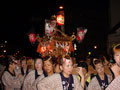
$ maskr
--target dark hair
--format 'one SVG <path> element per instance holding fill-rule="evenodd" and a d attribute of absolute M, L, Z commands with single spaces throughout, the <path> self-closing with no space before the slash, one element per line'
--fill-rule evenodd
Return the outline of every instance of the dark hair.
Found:
<path fill-rule="evenodd" d="M 43 64 L 44 62 L 44 61 L 48 61 L 48 60 L 53 64 L 54 64 L 53 59 L 51 56 L 45 56 L 43 59 Z"/>
<path fill-rule="evenodd" d="M 27 58 L 25 57 L 21 57 L 20 62 L 22 65 L 22 61 L 26 61 L 26 65 L 27 63 Z"/>
<path fill-rule="evenodd" d="M 7 61 L 6 68 L 8 68 L 10 64 L 15 63 L 18 63 L 14 61 L 16 61 L 16 58 L 13 56 L 7 56 Z"/>
<path fill-rule="evenodd" d="M 95 70 L 96 67 L 94 66 L 100 63 L 104 64 L 103 63 L 101 59 L 94 58 L 93 61 L 93 67 Z"/>
<path fill-rule="evenodd" d="M 119 50 L 120 52 L 120 44 L 118 44 L 114 46 L 113 49 L 113 54 L 114 52 Z"/>
<path fill-rule="evenodd" d="M 85 62 L 78 62 L 78 67 L 80 67 L 85 68 L 88 73 L 88 64 Z"/>
<path fill-rule="evenodd" d="M 55 65 L 60 64 L 62 57 L 62 55 L 57 56 L 59 57 L 53 57 L 54 63 Z"/>
<path fill-rule="evenodd" d="M 42 61 L 42 58 L 35 58 L 34 65 L 38 59 L 41 59 Z"/>

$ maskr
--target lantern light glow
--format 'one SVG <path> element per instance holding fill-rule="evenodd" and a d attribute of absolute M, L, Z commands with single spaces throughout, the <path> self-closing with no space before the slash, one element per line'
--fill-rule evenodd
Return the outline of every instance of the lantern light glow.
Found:
<path fill-rule="evenodd" d="M 56 17 L 58 25 L 64 25 L 64 16 L 62 15 L 57 15 L 57 19 Z"/>
<path fill-rule="evenodd" d="M 41 52 L 45 52 L 47 50 L 45 46 L 43 47 L 41 47 Z"/>
<path fill-rule="evenodd" d="M 59 9 L 63 9 L 63 6 L 60 6 Z"/>

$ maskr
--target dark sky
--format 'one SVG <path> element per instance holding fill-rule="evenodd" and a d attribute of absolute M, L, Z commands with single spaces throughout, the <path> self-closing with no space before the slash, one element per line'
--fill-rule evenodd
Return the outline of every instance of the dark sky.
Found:
<path fill-rule="evenodd" d="M 65 26 L 65 32 L 70 35 L 74 32 L 76 32 L 76 28 L 79 27 L 84 27 L 88 29 L 88 31 L 83 42 L 84 43 L 79 44 L 79 47 L 84 47 L 86 50 L 87 51 L 91 49 L 92 47 L 92 45 L 99 45 L 101 51 L 105 49 L 107 35 L 109 27 L 108 22 L 108 10 L 109 4 L 108 0 L 93 0 L 95 1 L 89 0 L 79 0 L 79 2 L 75 0 L 73 1 L 75 2 L 68 0 L 51 0 L 48 2 L 49 1 L 43 2 L 37 2 L 33 1 L 28 3 L 18 2 L 7 2 L 9 3 L 3 2 L 2 5 L 3 5 L 0 11 L 1 11 L 1 15 L 0 19 L 1 23 L 0 34 L 0 43 L 4 42 L 4 40 L 7 40 L 8 42 L 8 48 L 12 48 L 10 50 L 16 51 L 14 50 L 20 50 L 23 54 L 27 55 L 31 55 L 36 50 L 36 46 L 32 46 L 29 41 L 27 35 L 27 34 L 31 29 L 33 26 L 35 33 L 39 33 L 42 36 L 44 32 L 44 20 L 47 18 L 51 18 L 49 17 L 53 14 L 56 14 L 59 10 L 58 8 L 60 4 L 64 4 L 65 18 L 66 16 L 65 21 L 66 21 Z"/>

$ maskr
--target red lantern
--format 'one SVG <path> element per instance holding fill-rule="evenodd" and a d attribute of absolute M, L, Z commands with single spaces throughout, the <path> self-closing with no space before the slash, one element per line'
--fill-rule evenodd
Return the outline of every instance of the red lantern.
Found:
<path fill-rule="evenodd" d="M 59 26 L 60 25 L 64 25 L 64 11 L 59 11 L 57 15 L 56 20 Z"/>
<path fill-rule="evenodd" d="M 31 43 L 33 43 L 37 40 L 36 39 L 35 33 L 31 33 L 27 36 L 29 36 L 29 39 Z"/>
<path fill-rule="evenodd" d="M 64 15 L 60 15 L 62 14 L 58 15 L 57 16 L 56 20 L 58 24 L 59 25 L 64 25 Z"/>

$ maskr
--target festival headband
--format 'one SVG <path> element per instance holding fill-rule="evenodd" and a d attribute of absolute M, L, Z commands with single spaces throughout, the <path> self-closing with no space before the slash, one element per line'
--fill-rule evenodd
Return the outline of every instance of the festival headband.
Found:
<path fill-rule="evenodd" d="M 11 56 L 10 59 L 11 57 L 12 62 L 17 63 L 17 61 L 15 57 Z"/>
<path fill-rule="evenodd" d="M 64 58 L 63 57 L 63 61 L 66 62 L 70 62 L 72 60 Z"/>
<path fill-rule="evenodd" d="M 17 60 L 16 60 L 12 58 L 11 59 L 11 63 L 13 63 L 17 64 Z"/>
<path fill-rule="evenodd" d="M 96 58 L 93 59 L 93 63 L 95 66 L 95 61 L 98 59 Z"/>
<path fill-rule="evenodd" d="M 53 57 L 50 56 L 46 61 L 51 59 Z"/>
<path fill-rule="evenodd" d="M 17 64 L 17 61 L 15 60 L 12 61 L 16 64 Z"/>
<path fill-rule="evenodd" d="M 64 62 L 69 62 L 71 59 L 72 58 L 68 59 L 64 57 L 66 56 L 65 53 L 62 57 Z"/>
<path fill-rule="evenodd" d="M 113 47 L 113 51 L 115 51 L 116 47 L 120 46 L 120 43 L 118 44 Z"/>

